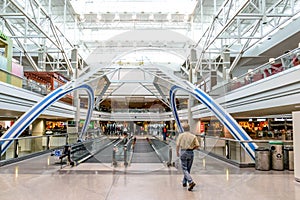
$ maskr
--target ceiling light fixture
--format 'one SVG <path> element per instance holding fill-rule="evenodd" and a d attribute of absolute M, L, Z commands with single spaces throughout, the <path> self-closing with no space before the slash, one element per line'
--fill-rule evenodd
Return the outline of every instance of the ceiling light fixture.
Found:
<path fill-rule="evenodd" d="M 184 16 L 184 21 L 187 22 L 189 18 L 189 16 L 190 15 L 186 14 Z"/>
<path fill-rule="evenodd" d="M 102 15 L 101 14 L 97 14 L 97 19 L 100 21 L 102 19 Z"/>
<path fill-rule="evenodd" d="M 114 19 L 114 21 L 119 21 L 120 19 L 120 17 L 118 13 L 116 13 Z"/>
<path fill-rule="evenodd" d="M 154 19 L 154 15 L 151 13 L 149 16 L 149 20 L 153 21 Z"/>
<path fill-rule="evenodd" d="M 171 13 L 168 13 L 167 18 L 167 19 L 170 23 L 172 20 L 172 18 Z"/>
<path fill-rule="evenodd" d="M 86 20 L 85 19 L 85 18 L 84 14 L 80 14 L 79 16 L 79 20 L 82 21 Z"/>
<path fill-rule="evenodd" d="M 137 16 L 134 12 L 132 15 L 132 20 L 136 20 L 137 18 Z"/>

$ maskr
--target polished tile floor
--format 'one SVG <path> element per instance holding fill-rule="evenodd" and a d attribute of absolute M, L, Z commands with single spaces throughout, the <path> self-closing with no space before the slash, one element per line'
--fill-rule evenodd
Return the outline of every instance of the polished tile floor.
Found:
<path fill-rule="evenodd" d="M 56 163 L 58 159 L 49 155 L 45 155 L 15 164 L 0 167 L 0 200 L 6 200 L 10 199 L 17 200 L 45 200 L 49 199 L 75 200 L 79 199 L 88 200 L 120 200 L 151 200 L 162 199 L 183 200 L 187 199 L 220 200 L 231 199 L 246 200 L 250 199 L 263 200 L 300 200 L 300 184 L 294 181 L 294 175 L 293 171 L 258 171 L 252 168 L 242 169 L 235 167 L 205 155 L 199 152 L 195 152 L 195 161 L 192 170 L 192 176 L 197 184 L 192 192 L 187 191 L 187 189 L 182 187 L 181 182 L 182 176 L 181 171 L 174 167 L 168 168 L 158 163 L 149 164 L 145 163 L 139 164 L 140 163 L 133 164 L 126 169 L 122 165 L 114 168 L 109 164 L 97 163 L 84 163 L 72 168 L 68 166 L 62 167 Z"/>

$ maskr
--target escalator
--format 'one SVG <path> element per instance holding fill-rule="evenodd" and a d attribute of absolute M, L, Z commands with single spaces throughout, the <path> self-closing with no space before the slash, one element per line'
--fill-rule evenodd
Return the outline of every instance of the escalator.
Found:
<path fill-rule="evenodd" d="M 115 166 L 121 166 L 136 163 L 145 163 L 162 164 L 168 162 L 168 156 L 169 148 L 167 144 L 159 140 L 155 139 L 148 139 L 141 138 L 133 140 L 133 138 L 128 139 L 126 145 L 123 140 L 119 138 L 117 139 L 108 139 L 107 137 L 106 142 L 98 143 L 91 143 L 88 147 L 87 145 L 80 147 L 83 149 L 80 153 L 80 160 L 75 158 L 76 152 L 72 154 L 72 159 L 78 163 L 107 163 L 112 164 Z M 93 150 L 90 149 L 97 149 Z"/>
<path fill-rule="evenodd" d="M 161 159 L 157 153 L 151 145 L 147 139 L 137 139 L 135 145 L 134 144 L 134 149 L 131 161 L 131 163 L 162 163 Z"/>
<path fill-rule="evenodd" d="M 112 163 L 112 154 L 114 146 L 114 145 L 120 141 L 121 140 L 118 139 L 114 140 L 106 146 L 96 153 L 89 158 L 90 159 L 85 160 L 85 163 Z"/>

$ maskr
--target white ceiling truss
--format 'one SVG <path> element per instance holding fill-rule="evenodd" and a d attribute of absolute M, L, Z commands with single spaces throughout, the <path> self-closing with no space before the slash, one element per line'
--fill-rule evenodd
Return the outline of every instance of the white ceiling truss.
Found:
<path fill-rule="evenodd" d="M 210 24 L 204 32 L 197 45 L 197 49 L 199 50 L 199 55 L 196 70 L 201 73 L 206 71 L 217 70 L 218 66 L 225 63 L 219 62 L 215 62 L 217 58 L 223 55 L 224 51 L 230 51 L 231 57 L 235 57 L 234 61 L 231 64 L 229 69 L 230 73 L 234 69 L 245 52 L 263 40 L 275 33 L 287 23 L 299 16 L 300 8 L 300 0 L 244 0 L 226 0 L 215 14 Z M 206 5 L 198 4 L 198 10 L 203 11 Z"/>
<path fill-rule="evenodd" d="M 25 0 L 21 1 L 13 0 L 5 0 L 0 2 L 0 20 L 2 32 L 12 38 L 14 43 L 14 55 L 24 66 L 28 65 L 36 71 L 66 71 L 68 75 L 74 75 L 74 64 L 73 67 L 70 60 L 71 58 L 71 52 L 75 47 L 73 43 L 65 36 L 62 28 L 55 21 L 59 16 L 55 16 L 51 15 L 51 9 L 55 9 L 50 6 L 45 8 L 41 1 L 37 0 Z M 35 57 L 42 56 L 43 59 L 36 61 Z M 79 59 L 78 65 L 83 64 L 83 61 Z M 63 1 L 56 1 L 58 2 L 63 3 Z M 52 4 L 50 0 L 48 4 Z M 68 15 L 69 17 L 73 15 Z"/>
<path fill-rule="evenodd" d="M 140 101 L 147 98 L 152 99 L 157 99 L 161 101 L 166 107 L 170 107 L 169 102 L 169 94 L 170 88 L 174 85 L 179 85 L 178 78 L 171 73 L 170 74 L 170 70 L 163 66 L 156 66 L 149 65 L 147 66 L 141 66 L 127 67 L 127 66 L 111 68 L 100 68 L 96 70 L 92 71 L 88 73 L 76 80 L 77 84 L 87 84 L 94 88 L 94 91 L 96 99 L 96 107 L 108 98 L 113 99 L 119 99 L 119 101 Z M 184 92 L 178 92 L 177 98 L 184 99 L 188 98 L 188 93 Z M 87 94 L 84 92 L 79 92 L 79 96 L 83 99 L 87 98 Z"/>
<path fill-rule="evenodd" d="M 300 0 L 197 0 L 193 12 L 185 13 L 176 10 L 168 11 L 127 10 L 116 12 L 102 10 L 98 12 L 87 9 L 85 13 L 76 13 L 73 4 L 80 0 L 1 0 L 0 5 L 0 27 L 2 32 L 14 40 L 14 54 L 20 63 L 37 71 L 60 71 L 72 77 L 77 69 L 87 69 L 85 61 L 89 54 L 96 49 L 100 52 L 118 53 L 122 48 L 137 47 L 137 48 L 150 47 L 181 50 L 190 48 L 191 43 L 180 41 L 169 41 L 165 39 L 160 39 L 148 41 L 133 39 L 116 40 L 110 39 L 119 34 L 127 31 L 140 30 L 170 30 L 181 34 L 197 44 L 193 46 L 197 51 L 197 62 L 195 66 L 195 72 L 202 74 L 208 71 L 216 71 L 219 66 L 227 66 L 229 70 L 234 70 L 244 53 L 265 38 L 273 34 L 287 22 L 299 15 L 300 7 Z M 227 50 L 235 59 L 229 66 L 227 61 L 221 59 Z M 93 0 L 85 0 L 84 3 L 93 8 Z M 114 2 L 118 4 L 131 1 L 110 1 L 97 1 L 99 2 Z M 189 73 L 189 66 L 187 65 L 181 69 L 185 73 Z M 75 49 L 75 55 L 78 48 L 79 56 L 71 56 Z M 150 1 L 144 0 L 139 3 L 150 3 Z M 156 4 L 162 2 L 157 0 Z"/>

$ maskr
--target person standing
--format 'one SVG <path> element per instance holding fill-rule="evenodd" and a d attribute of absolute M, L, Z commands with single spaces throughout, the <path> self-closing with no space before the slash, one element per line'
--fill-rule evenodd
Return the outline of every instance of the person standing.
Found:
<path fill-rule="evenodd" d="M 127 132 L 123 132 L 123 141 L 124 145 L 126 145 L 128 141 L 128 133 Z"/>
<path fill-rule="evenodd" d="M 166 141 L 167 133 L 167 129 L 165 125 L 162 129 L 163 139 L 165 141 Z"/>
<path fill-rule="evenodd" d="M 188 190 L 191 192 L 196 184 L 193 180 L 190 174 L 191 169 L 193 162 L 194 156 L 194 152 L 192 151 L 199 148 L 199 141 L 198 141 L 196 136 L 193 134 L 189 132 L 189 127 L 188 125 L 183 127 L 184 131 L 183 133 L 179 134 L 179 135 L 176 141 L 176 149 L 177 157 L 181 156 L 180 157 L 182 170 L 184 175 L 182 183 L 183 187 L 187 187 L 187 184 L 189 184 Z"/>

